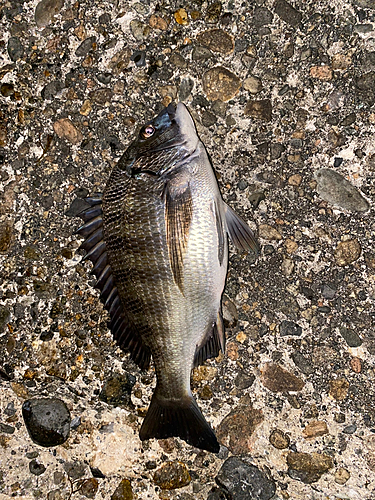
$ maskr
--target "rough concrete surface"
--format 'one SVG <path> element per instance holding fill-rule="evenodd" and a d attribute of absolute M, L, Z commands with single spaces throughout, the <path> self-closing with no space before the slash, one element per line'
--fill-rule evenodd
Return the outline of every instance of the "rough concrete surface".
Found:
<path fill-rule="evenodd" d="M 0 15 L 0 498 L 36 499 L 254 499 L 375 500 L 375 333 L 374 329 L 375 269 L 374 235 L 375 163 L 375 4 L 373 0 L 265 0 L 206 2 L 107 0 L 1 0 Z M 261 241 L 262 251 L 257 260 L 232 248 L 223 310 L 227 325 L 227 353 L 193 372 L 193 392 L 222 445 L 218 456 L 195 449 L 178 439 L 142 442 L 137 437 L 155 382 L 152 369 L 143 374 L 113 342 L 107 327 L 107 317 L 79 247 L 82 239 L 72 233 L 81 225 L 77 216 L 87 194 L 102 191 L 111 170 L 138 128 L 168 104 L 180 100 L 186 103 L 212 159 L 224 199 L 249 222 Z M 42 415 L 28 432 L 22 412 L 46 398 L 70 412 L 70 417 Z M 57 446 L 41 446 L 34 442 L 37 432 L 47 432 L 41 443 L 55 439 L 42 426 L 47 421 L 62 426 Z"/>

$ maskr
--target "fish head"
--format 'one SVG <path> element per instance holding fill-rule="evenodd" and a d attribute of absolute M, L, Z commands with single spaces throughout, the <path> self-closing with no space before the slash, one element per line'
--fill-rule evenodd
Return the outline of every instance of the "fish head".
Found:
<path fill-rule="evenodd" d="M 183 103 L 178 103 L 176 107 L 171 103 L 165 108 L 154 118 L 141 127 L 137 137 L 126 152 L 122 164 L 129 171 L 139 159 L 146 160 L 153 157 L 157 153 L 164 152 L 166 158 L 173 158 L 173 163 L 179 163 L 190 156 L 196 151 L 199 141 L 194 122 L 189 112 Z"/>

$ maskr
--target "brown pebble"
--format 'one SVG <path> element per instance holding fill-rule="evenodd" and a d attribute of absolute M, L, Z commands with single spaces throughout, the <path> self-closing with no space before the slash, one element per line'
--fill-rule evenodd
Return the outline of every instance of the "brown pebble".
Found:
<path fill-rule="evenodd" d="M 250 116 L 254 118 L 259 119 L 266 121 L 271 121 L 272 117 L 272 105 L 270 99 L 265 99 L 263 100 L 250 100 L 246 105 L 244 112 L 244 114 Z"/>
<path fill-rule="evenodd" d="M 304 428 L 302 433 L 303 433 L 304 438 L 309 439 L 327 434 L 329 433 L 327 425 L 325 421 L 312 421 Z"/>
<path fill-rule="evenodd" d="M 335 252 L 335 256 L 337 264 L 342 267 L 352 263 L 356 261 L 360 257 L 361 251 L 361 246 L 357 239 L 351 239 L 353 240 L 348 240 L 340 242 L 337 247 Z"/>
<path fill-rule="evenodd" d="M 264 239 L 267 240 L 280 240 L 283 238 L 282 237 L 279 231 L 271 226 L 267 224 L 261 224 L 258 231 L 259 233 L 259 237 Z"/>
<path fill-rule="evenodd" d="M 161 17 L 155 16 L 157 15 L 151 15 L 149 22 L 149 24 L 152 28 L 157 29 L 164 31 L 166 31 L 168 28 L 168 24 L 166 20 Z"/>
<path fill-rule="evenodd" d="M 337 379 L 329 381 L 329 395 L 335 399 L 335 400 L 340 401 L 345 399 L 348 393 L 349 386 L 349 382 L 346 379 L 342 378 L 341 379 Z"/>
<path fill-rule="evenodd" d="M 25 385 L 15 382 L 11 382 L 11 387 L 15 394 L 19 397 L 23 399 L 27 399 L 29 397 L 29 393 L 27 389 L 23 386 Z"/>
<path fill-rule="evenodd" d="M 335 473 L 335 482 L 338 484 L 342 485 L 346 483 L 350 477 L 350 474 L 348 470 L 344 468 L 341 467 L 337 469 L 337 470 Z"/>
<path fill-rule="evenodd" d="M 299 187 L 302 181 L 302 177 L 300 174 L 296 174 L 291 176 L 290 176 L 288 180 L 288 184 L 294 186 Z"/>
<path fill-rule="evenodd" d="M 81 142 L 83 138 L 82 134 L 68 118 L 63 118 L 58 120 L 53 124 L 53 128 L 55 132 L 59 137 L 67 140 L 73 144 L 77 144 Z"/>
<path fill-rule="evenodd" d="M 202 82 L 204 91 L 208 99 L 213 101 L 218 100 L 223 101 L 227 101 L 231 99 L 239 92 L 241 85 L 241 80 L 233 73 L 224 67 L 218 66 L 209 70 L 203 75 Z"/>
<path fill-rule="evenodd" d="M 274 429 L 271 433 L 269 439 L 271 445 L 278 449 L 283 449 L 288 448 L 290 443 L 290 439 L 289 436 L 282 431 L 278 429 Z"/>
<path fill-rule="evenodd" d="M 327 81 L 331 80 L 333 75 L 331 67 L 326 65 L 324 66 L 325 65 L 321 66 L 314 66 L 310 68 L 310 75 L 314 78 L 316 78 L 323 81 Z"/>
<path fill-rule="evenodd" d="M 206 47 L 214 52 L 218 52 L 226 55 L 232 53 L 234 49 L 233 37 L 221 29 L 212 29 L 199 34 L 197 37 L 197 42 L 201 45 Z"/>
<path fill-rule="evenodd" d="M 214 379 L 217 375 L 217 368 L 216 368 L 212 366 L 204 365 L 200 365 L 202 366 L 197 367 L 193 370 L 192 377 L 193 382 L 198 383 L 202 381 L 209 381 Z"/>
<path fill-rule="evenodd" d="M 155 473 L 153 479 L 155 484 L 161 488 L 169 490 L 174 489 L 180 488 L 186 486 L 191 482 L 191 478 L 188 470 L 185 464 L 179 461 L 172 462 L 167 462 L 160 467 Z"/>
<path fill-rule="evenodd" d="M 7 221 L 2 224 L 0 224 L 0 254 L 6 254 L 9 250 L 11 247 L 14 240 L 13 224 L 11 222 Z"/>
<path fill-rule="evenodd" d="M 261 381 L 265 387 L 273 392 L 281 392 L 298 391 L 302 390 L 305 384 L 304 381 L 299 378 L 278 365 L 273 363 L 266 363 L 263 368 Z"/>
<path fill-rule="evenodd" d="M 111 496 L 111 500 L 133 500 L 134 498 L 130 481 L 127 479 L 122 479 L 118 486 L 114 492 Z"/>
<path fill-rule="evenodd" d="M 295 241 L 288 238 L 289 239 L 286 239 L 284 244 L 286 249 L 287 253 L 292 254 L 298 249 L 298 245 Z"/>
<path fill-rule="evenodd" d="M 353 357 L 350 361 L 350 365 L 352 370 L 356 373 L 360 373 L 362 369 L 362 361 L 361 359 L 357 357 Z"/>
<path fill-rule="evenodd" d="M 287 457 L 287 464 L 290 469 L 296 472 L 297 477 L 305 483 L 309 484 L 318 480 L 324 472 L 326 472 L 333 467 L 333 462 L 332 457 L 324 454 L 315 453 L 309 454 L 310 453 L 290 452 Z"/>
<path fill-rule="evenodd" d="M 233 454 L 247 454 L 251 450 L 252 436 L 256 428 L 263 422 L 264 418 L 262 411 L 254 408 L 250 405 L 240 404 L 225 417 L 219 425 L 216 432 L 218 440 L 223 444 L 228 447 Z"/>
<path fill-rule="evenodd" d="M 234 342 L 228 342 L 226 347 L 228 358 L 233 361 L 237 360 L 239 356 L 238 351 L 238 345 Z"/>

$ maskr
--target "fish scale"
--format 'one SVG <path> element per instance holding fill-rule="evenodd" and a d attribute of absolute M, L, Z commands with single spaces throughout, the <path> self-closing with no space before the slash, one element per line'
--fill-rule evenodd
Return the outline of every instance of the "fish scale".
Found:
<path fill-rule="evenodd" d="M 86 238 L 82 245 L 94 266 L 102 299 L 111 316 L 110 326 L 115 339 L 122 348 L 130 351 L 131 356 L 141 368 L 147 368 L 151 356 L 155 367 L 157 382 L 148 412 L 140 430 L 140 439 L 161 438 L 179 436 L 190 444 L 209 451 L 219 452 L 219 444 L 213 431 L 201 413 L 191 392 L 190 381 L 192 367 L 224 351 L 225 339 L 221 310 L 221 299 L 225 283 L 228 261 L 227 234 L 240 250 L 258 251 L 258 245 L 250 229 L 223 201 L 206 150 L 197 135 L 193 121 L 185 106 L 179 102 L 176 109 L 171 105 L 140 130 L 139 137 L 129 147 L 112 172 L 102 197 L 88 199 L 91 207 L 80 215 L 86 223 L 78 232 Z"/>

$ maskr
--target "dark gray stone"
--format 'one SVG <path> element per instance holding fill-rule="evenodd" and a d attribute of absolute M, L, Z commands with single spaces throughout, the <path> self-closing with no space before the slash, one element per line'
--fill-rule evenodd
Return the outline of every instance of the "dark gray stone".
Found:
<path fill-rule="evenodd" d="M 350 347 L 358 347 L 363 344 L 361 343 L 363 342 L 360 336 L 354 331 L 342 325 L 339 329 L 340 333 Z"/>
<path fill-rule="evenodd" d="M 72 480 L 76 480 L 84 476 L 85 476 L 87 467 L 83 462 L 75 461 L 73 462 L 68 462 L 64 463 L 63 467 L 65 471 Z"/>
<path fill-rule="evenodd" d="M 10 312 L 8 308 L 6 307 L 0 306 L 0 332 L 2 332 L 5 328 L 7 324 L 10 320 Z"/>
<path fill-rule="evenodd" d="M 309 360 L 298 351 L 294 351 L 291 355 L 291 357 L 296 366 L 300 369 L 303 374 L 309 375 L 313 373 L 314 372 L 314 368 Z"/>
<path fill-rule="evenodd" d="M 63 82 L 56 80 L 54 80 L 46 85 L 43 89 L 41 93 L 42 98 L 46 100 L 50 100 L 63 90 L 64 86 Z"/>
<path fill-rule="evenodd" d="M 91 36 L 91 37 L 86 38 L 79 46 L 76 50 L 75 55 L 78 57 L 83 57 L 87 55 L 93 47 L 93 45 L 96 41 L 96 37 L 95 36 Z"/>
<path fill-rule="evenodd" d="M 15 37 L 11 37 L 8 41 L 8 54 L 11 60 L 15 62 L 20 59 L 21 59 L 24 53 L 24 48 L 19 38 Z"/>
<path fill-rule="evenodd" d="M 14 427 L 7 424 L 1 423 L 0 424 L 0 433 L 14 434 L 13 433 L 15 432 L 15 428 Z"/>
<path fill-rule="evenodd" d="M 322 287 L 322 293 L 323 297 L 329 300 L 333 299 L 335 296 L 337 290 L 336 289 L 333 285 L 329 284 L 323 284 Z"/>
<path fill-rule="evenodd" d="M 63 401 L 56 398 L 46 399 L 33 399 L 25 401 L 22 407 L 22 412 L 26 427 L 31 438 L 35 443 L 45 447 L 57 446 L 65 442 L 69 438 L 70 424 L 70 413 L 67 407 Z"/>
<path fill-rule="evenodd" d="M 302 19 L 302 14 L 293 7 L 289 3 L 284 0 L 276 0 L 274 7 L 275 12 L 283 21 L 292 26 L 296 27 L 301 23 Z"/>
<path fill-rule="evenodd" d="M 280 332 L 281 336 L 287 336 L 289 335 L 294 336 L 301 336 L 302 332 L 302 327 L 299 325 L 291 321 L 285 320 L 281 322 L 280 327 Z"/>
<path fill-rule="evenodd" d="M 276 490 L 275 482 L 267 475 L 256 466 L 249 464 L 234 456 L 227 459 L 222 466 L 216 478 L 217 482 L 230 498 L 238 500 L 268 500 L 272 498 Z"/>
<path fill-rule="evenodd" d="M 34 459 L 29 462 L 29 469 L 31 473 L 37 476 L 39 476 L 41 475 L 46 471 L 46 467 L 42 464 L 38 462 L 38 461 Z"/>
<path fill-rule="evenodd" d="M 358 427 L 354 424 L 352 424 L 345 427 L 342 432 L 346 434 L 352 434 L 356 432 L 357 428 Z"/>
<path fill-rule="evenodd" d="M 252 22 L 254 26 L 259 27 L 267 25 L 272 23 L 273 19 L 273 13 L 271 12 L 267 9 L 263 7 L 255 7 Z"/>
<path fill-rule="evenodd" d="M 254 382 L 256 377 L 253 373 L 248 374 L 242 371 L 238 373 L 234 382 L 237 388 L 241 390 L 243 390 L 249 388 Z"/>

